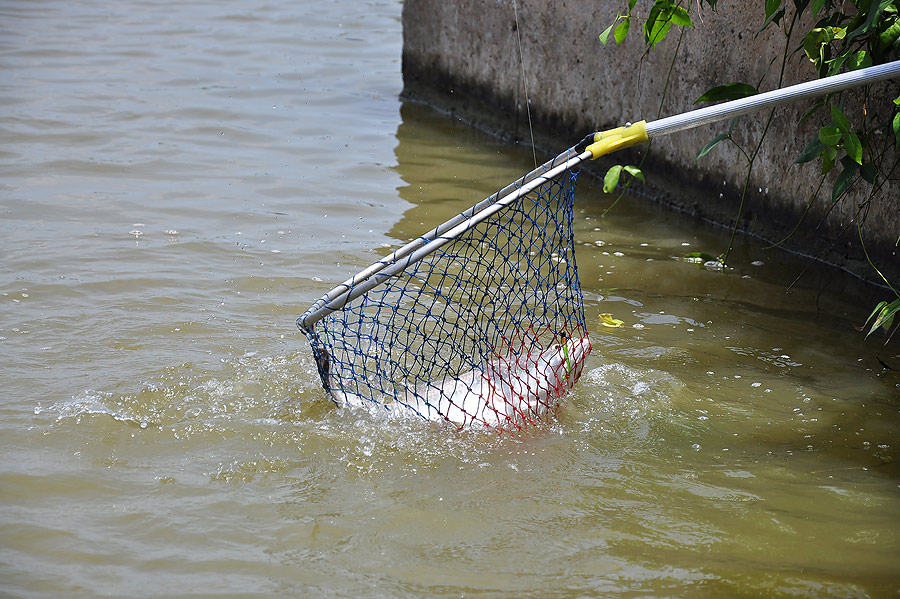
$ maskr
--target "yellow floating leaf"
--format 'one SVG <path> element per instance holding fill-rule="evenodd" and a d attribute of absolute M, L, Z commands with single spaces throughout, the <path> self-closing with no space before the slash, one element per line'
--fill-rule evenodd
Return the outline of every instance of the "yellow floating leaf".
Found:
<path fill-rule="evenodd" d="M 607 313 L 601 313 L 600 316 L 600 324 L 607 327 L 614 328 L 619 328 L 625 325 L 624 321 L 614 318 L 611 314 Z"/>

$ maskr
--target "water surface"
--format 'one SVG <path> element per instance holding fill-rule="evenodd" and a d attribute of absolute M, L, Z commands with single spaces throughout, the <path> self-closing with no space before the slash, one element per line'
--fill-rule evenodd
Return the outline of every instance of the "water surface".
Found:
<path fill-rule="evenodd" d="M 900 591 L 900 471 L 897 466 L 900 377 L 878 361 L 900 368 L 898 350 L 854 331 L 871 309 L 854 291 L 856 282 L 814 269 L 787 291 L 805 264 L 743 239 L 725 273 L 678 260 L 688 251 L 720 252 L 728 235 L 632 199 L 601 219 L 609 200 L 584 176 L 576 194 L 578 261 L 594 349 L 577 388 L 547 425 L 514 437 L 464 433 L 415 421 L 386 421 L 333 407 L 322 390 L 304 337 L 295 330 L 294 319 L 334 284 L 531 169 L 531 152 L 496 141 L 426 107 L 401 102 L 399 2 L 266 4 L 139 2 L 6 2 L 0 9 L 0 241 L 0 350 L 4 359 L 0 408 L 0 594 L 16 597 L 94 596 L 527 597 L 885 597 Z M 626 325 L 613 330 L 600 325 L 600 313 L 611 313 Z"/>

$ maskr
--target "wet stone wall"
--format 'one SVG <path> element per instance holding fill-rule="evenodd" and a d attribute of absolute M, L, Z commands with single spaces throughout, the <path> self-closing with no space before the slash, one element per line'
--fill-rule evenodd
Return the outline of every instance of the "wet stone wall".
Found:
<path fill-rule="evenodd" d="M 624 7 L 625 2 L 517 0 L 515 8 L 511 0 L 406 0 L 403 11 L 403 57 L 404 95 L 452 112 L 475 125 L 516 141 L 531 143 L 523 90 L 527 90 L 536 144 L 548 153 L 568 148 L 588 133 L 643 119 L 648 121 L 698 108 L 694 101 L 710 87 L 737 81 L 752 84 L 762 91 L 777 88 L 787 36 L 774 26 L 762 30 L 762 8 L 754 3 L 721 3 L 717 11 L 692 12 L 695 28 L 677 28 L 649 53 L 636 26 L 622 45 L 602 45 L 597 37 Z M 766 132 L 769 110 L 742 117 L 734 130 L 735 140 L 751 153 L 765 130 L 766 134 L 753 167 L 740 225 L 742 230 L 774 242 L 801 226 L 785 245 L 873 280 L 877 275 L 865 261 L 859 234 L 879 267 L 895 280 L 900 274 L 896 243 L 900 224 L 900 189 L 895 181 L 888 181 L 860 218 L 858 208 L 872 188 L 861 181 L 844 201 L 831 204 L 829 177 L 815 197 L 821 176 L 818 163 L 793 164 L 800 152 L 830 118 L 822 111 L 803 121 L 810 102 L 777 108 Z M 597 161 L 593 169 L 602 174 L 613 162 L 636 163 L 648 152 L 643 168 L 649 180 L 638 193 L 710 222 L 731 227 L 737 214 L 748 161 L 735 145 L 723 143 L 698 161 L 698 151 L 717 134 L 727 131 L 728 121 L 658 138 L 648 147 L 634 148 Z M 844 93 L 845 112 L 852 120 L 864 110 L 890 110 L 890 99 L 899 95 L 897 81 L 874 86 L 868 99 L 860 91 Z M 783 86 L 815 78 L 814 67 L 802 53 L 791 52 L 785 66 Z M 639 1 L 635 11 L 649 10 L 649 3 Z M 787 42 L 791 51 L 801 43 L 798 37 Z"/>

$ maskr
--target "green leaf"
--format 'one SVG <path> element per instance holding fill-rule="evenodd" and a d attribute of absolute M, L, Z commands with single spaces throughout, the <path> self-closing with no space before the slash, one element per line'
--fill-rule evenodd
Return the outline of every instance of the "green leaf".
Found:
<path fill-rule="evenodd" d="M 822 127 L 819 131 L 818 136 L 819 140 L 826 146 L 836 146 L 840 141 L 842 137 L 842 134 L 839 128 L 835 127 Z"/>
<path fill-rule="evenodd" d="M 631 16 L 626 16 L 623 20 L 621 24 L 615 29 L 614 37 L 616 44 L 621 44 L 624 40 L 630 28 Z"/>
<path fill-rule="evenodd" d="M 848 51 L 838 56 L 838 57 L 828 61 L 827 75 L 832 76 L 838 74 L 841 70 L 845 62 L 851 57 L 851 53 Z"/>
<path fill-rule="evenodd" d="M 856 17 L 866 14 L 866 18 L 864 22 L 848 34 L 846 38 L 848 43 L 860 35 L 864 34 L 871 30 L 877 23 L 883 11 L 892 4 L 894 0 L 882 0 L 878 1 L 871 1 L 868 3 L 869 7 L 867 12 L 860 10 Z M 858 22 L 858 19 L 854 19 L 853 23 Z"/>
<path fill-rule="evenodd" d="M 874 185 L 877 174 L 877 170 L 874 164 L 866 162 L 868 163 L 863 164 L 860 170 L 860 174 L 862 178 L 870 184 Z"/>
<path fill-rule="evenodd" d="M 864 50 L 860 50 L 853 55 L 847 63 L 850 70 L 856 70 L 869 67 L 873 64 L 871 56 Z"/>
<path fill-rule="evenodd" d="M 849 187 L 859 167 L 855 162 L 851 161 L 849 165 L 845 164 L 843 160 L 844 169 L 837 177 L 833 186 L 832 193 L 832 202 L 836 202 Z"/>
<path fill-rule="evenodd" d="M 812 0 L 812 13 L 814 17 L 816 15 L 820 12 L 826 1 L 827 0 Z"/>
<path fill-rule="evenodd" d="M 894 117 L 892 123 L 892 129 L 894 133 L 897 144 L 900 145 L 900 113 L 896 113 Z"/>
<path fill-rule="evenodd" d="M 882 327 L 886 332 L 890 329 L 893 323 L 894 318 L 900 310 L 900 298 L 890 303 L 883 301 L 878 303 L 875 308 L 866 321 L 867 326 L 873 318 L 875 319 L 866 337 L 872 334 L 877 328 Z"/>
<path fill-rule="evenodd" d="M 847 153 L 858 165 L 862 165 L 862 145 L 857 135 L 852 132 L 848 132 L 844 137 L 844 148 Z"/>
<path fill-rule="evenodd" d="M 850 126 L 848 119 L 844 115 L 838 105 L 832 104 L 830 107 L 832 120 L 841 133 L 845 134 L 849 132 Z"/>
<path fill-rule="evenodd" d="M 625 171 L 633 177 L 640 180 L 640 181 L 645 182 L 645 178 L 643 173 L 639 167 L 628 165 L 623 167 Z"/>
<path fill-rule="evenodd" d="M 618 183 L 623 167 L 620 165 L 613 165 L 607 172 L 604 178 L 603 192 L 608 194 L 612 193 L 615 189 Z"/>
<path fill-rule="evenodd" d="M 777 25 L 785 13 L 785 9 L 781 7 L 781 0 L 766 0 L 765 5 L 765 13 L 766 19 L 761 29 L 765 29 L 771 22 L 775 22 Z"/>
<path fill-rule="evenodd" d="M 653 47 L 664 39 L 668 33 L 671 25 L 671 21 L 668 17 L 668 10 L 665 10 L 666 14 L 662 14 L 663 11 L 659 8 L 661 1 L 657 0 L 647 19 L 644 26 L 645 42 Z"/>
<path fill-rule="evenodd" d="M 672 6 L 670 14 L 670 19 L 673 24 L 686 27 L 692 27 L 694 26 L 687 10 L 680 6 Z"/>
<path fill-rule="evenodd" d="M 831 28 L 814 28 L 808 32 L 803 41 L 803 48 L 806 55 L 817 67 L 821 76 L 825 66 L 826 54 L 826 48 L 833 38 Z"/>
<path fill-rule="evenodd" d="M 880 34 L 879 38 L 880 48 L 889 48 L 895 44 L 900 36 L 900 19 L 896 19 L 891 25 L 890 27 Z"/>
<path fill-rule="evenodd" d="M 834 166 L 834 158 L 830 156 L 827 151 L 823 156 L 822 167 L 822 175 L 826 174 L 832 170 Z"/>
<path fill-rule="evenodd" d="M 875 317 L 875 321 L 866 336 L 867 337 L 873 333 L 882 323 L 882 319 L 881 315 L 888 305 L 887 301 L 881 301 L 876 306 L 866 321 L 864 326 L 868 325 L 871 320 Z"/>
<path fill-rule="evenodd" d="M 822 175 L 831 171 L 834 166 L 836 156 L 838 152 L 836 148 L 830 146 L 826 146 L 823 155 Z"/>
<path fill-rule="evenodd" d="M 697 161 L 698 160 L 707 154 L 717 145 L 723 141 L 730 138 L 730 133 L 723 133 L 716 136 L 701 149 L 697 157 Z"/>
<path fill-rule="evenodd" d="M 694 101 L 694 104 L 705 101 L 715 101 L 739 99 L 757 94 L 758 90 L 755 87 L 744 83 L 737 82 L 713 87 Z"/>
<path fill-rule="evenodd" d="M 607 44 L 609 36 L 618 21 L 618 16 L 616 20 L 605 30 L 599 35 L 599 39 L 602 44 L 605 45 Z"/>
<path fill-rule="evenodd" d="M 681 6 L 673 5 L 672 0 L 656 0 L 645 22 L 644 27 L 645 42 L 653 48 L 665 38 L 673 24 L 681 26 L 694 27 L 688 11 Z"/>
<path fill-rule="evenodd" d="M 813 139 L 804 149 L 795 161 L 794 164 L 800 164 L 808 162 L 817 157 L 826 147 L 819 139 Z"/>

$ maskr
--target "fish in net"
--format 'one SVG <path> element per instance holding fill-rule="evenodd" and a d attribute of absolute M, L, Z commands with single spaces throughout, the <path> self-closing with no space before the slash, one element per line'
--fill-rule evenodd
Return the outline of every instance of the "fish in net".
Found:
<path fill-rule="evenodd" d="M 582 295 L 575 260 L 573 209 L 579 162 L 570 150 L 353 277 L 314 304 L 298 322 L 310 342 L 323 385 L 337 405 L 416 415 L 428 420 L 446 420 L 460 427 L 474 425 L 512 432 L 537 421 L 556 408 L 560 399 L 578 380 L 591 347 L 585 323 Z"/>

